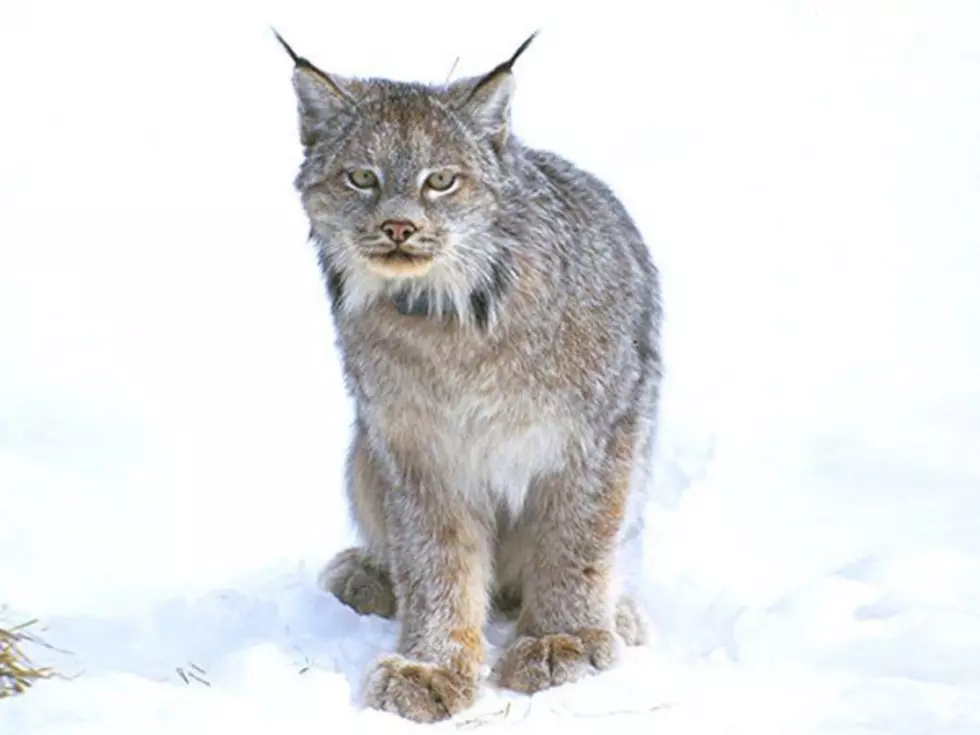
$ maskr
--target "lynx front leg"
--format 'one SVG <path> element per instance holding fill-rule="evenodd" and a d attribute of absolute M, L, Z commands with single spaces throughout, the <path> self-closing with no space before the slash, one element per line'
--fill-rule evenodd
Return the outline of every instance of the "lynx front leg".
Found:
<path fill-rule="evenodd" d="M 542 480 L 534 489 L 524 519 L 528 543 L 533 544 L 523 576 L 522 608 L 517 624 L 517 638 L 500 657 L 494 669 L 494 679 L 505 688 L 530 693 L 580 679 L 591 672 L 611 668 L 617 661 L 621 642 L 617 636 L 617 601 L 613 581 L 616 541 L 626 508 L 635 444 L 633 426 L 622 426 L 609 444 L 599 462 L 568 467 L 565 472 Z"/>
<path fill-rule="evenodd" d="M 391 571 L 401 618 L 401 628 L 397 653 L 380 658 L 366 677 L 365 704 L 420 722 L 433 722 L 449 718 L 475 702 L 480 667 L 486 657 L 483 629 L 486 614 L 489 553 L 488 533 L 481 522 L 449 494 L 422 483 L 412 483 L 386 498 L 385 507 L 389 532 Z"/>

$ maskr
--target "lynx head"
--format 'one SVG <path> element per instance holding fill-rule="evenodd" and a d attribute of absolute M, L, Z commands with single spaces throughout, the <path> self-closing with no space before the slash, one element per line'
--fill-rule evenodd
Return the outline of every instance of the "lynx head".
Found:
<path fill-rule="evenodd" d="M 376 79 L 343 78 L 324 72 L 294 53 L 280 36 L 279 40 L 294 60 L 293 83 L 298 101 L 300 138 L 305 155 L 295 184 L 300 193 L 335 307 L 350 311 L 363 308 L 379 298 L 410 299 L 437 313 L 452 312 L 486 322 L 491 301 L 503 294 L 512 278 L 508 236 L 499 221 L 511 163 L 510 104 L 514 85 L 511 67 L 534 38 L 532 34 L 511 58 L 486 74 L 440 86 Z"/>

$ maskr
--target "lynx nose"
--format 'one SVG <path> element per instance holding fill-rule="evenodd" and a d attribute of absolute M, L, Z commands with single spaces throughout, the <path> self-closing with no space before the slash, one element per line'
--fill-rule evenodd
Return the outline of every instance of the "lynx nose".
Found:
<path fill-rule="evenodd" d="M 410 221 L 396 220 L 388 220 L 383 223 L 380 228 L 391 241 L 398 245 L 402 244 L 413 235 L 417 231 L 417 227 Z"/>

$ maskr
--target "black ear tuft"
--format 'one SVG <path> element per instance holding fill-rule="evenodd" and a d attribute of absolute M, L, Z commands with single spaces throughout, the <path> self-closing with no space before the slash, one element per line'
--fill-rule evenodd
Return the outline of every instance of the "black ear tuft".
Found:
<path fill-rule="evenodd" d="M 295 66 L 300 66 L 305 60 L 297 55 L 291 47 L 273 26 L 272 31 L 278 41 L 283 47 L 292 60 Z"/>
<path fill-rule="evenodd" d="M 498 151 L 502 149 L 509 135 L 510 121 L 510 106 L 514 88 L 513 66 L 537 35 L 539 31 L 535 31 L 519 47 L 509 59 L 499 64 L 488 73 L 480 77 L 459 82 L 450 89 L 450 93 L 460 94 L 458 108 L 466 114 L 473 123 L 490 137 Z M 465 89 L 462 93 L 454 91 Z"/>
<path fill-rule="evenodd" d="M 471 91 L 467 102 L 474 97 L 479 94 L 480 90 L 487 85 L 493 83 L 494 79 L 502 75 L 512 73 L 512 68 L 520 57 L 526 50 L 539 33 L 539 31 L 535 31 L 523 42 L 508 60 L 499 64 L 492 70 L 481 78 L 476 84 Z"/>
<path fill-rule="evenodd" d="M 293 61 L 293 84 L 298 102 L 300 122 L 300 137 L 304 146 L 309 146 L 330 130 L 336 127 L 335 120 L 351 114 L 356 111 L 357 103 L 351 94 L 346 90 L 342 80 L 337 79 L 318 68 L 305 58 L 296 53 L 273 27 L 273 34 Z"/>

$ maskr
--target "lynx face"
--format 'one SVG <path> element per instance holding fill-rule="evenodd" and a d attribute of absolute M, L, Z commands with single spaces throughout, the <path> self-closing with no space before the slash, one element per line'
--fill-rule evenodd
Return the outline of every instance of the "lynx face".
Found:
<path fill-rule="evenodd" d="M 343 137 L 321 141 L 307 172 L 307 180 L 302 188 L 303 201 L 314 231 L 330 259 L 344 269 L 347 279 L 384 279 L 424 278 L 431 274 L 435 281 L 459 280 L 469 269 L 480 267 L 480 260 L 492 250 L 492 229 L 498 189 L 494 182 L 500 171 L 492 155 L 437 96 L 420 88 L 375 82 L 368 90 Z"/>
<path fill-rule="evenodd" d="M 476 312 L 476 319 L 486 321 L 488 294 L 501 292 L 511 261 L 508 240 L 497 224 L 502 190 L 507 186 L 506 157 L 512 87 L 511 62 L 500 65 L 489 74 L 438 87 L 384 80 L 344 79 L 324 73 L 286 47 L 296 63 L 293 80 L 299 104 L 301 140 L 306 150 L 297 183 L 335 304 L 348 311 L 363 308 L 379 297 L 400 295 L 423 299 L 434 311 Z"/>

